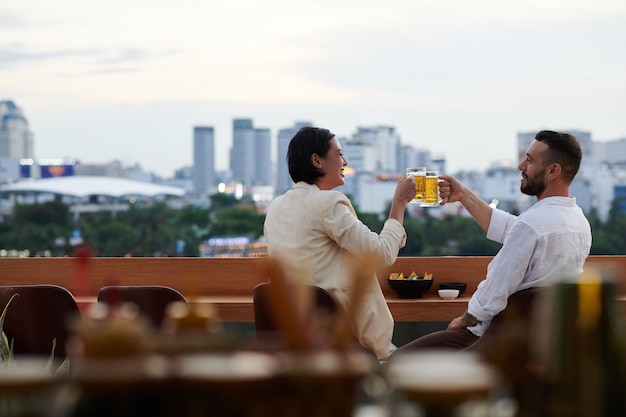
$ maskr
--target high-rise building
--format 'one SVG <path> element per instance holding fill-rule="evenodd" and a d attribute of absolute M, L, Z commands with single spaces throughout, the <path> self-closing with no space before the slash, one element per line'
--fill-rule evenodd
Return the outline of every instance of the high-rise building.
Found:
<path fill-rule="evenodd" d="M 599 162 L 610 164 L 614 164 L 626 166 L 626 137 L 610 141 L 598 142 L 594 142 L 593 145 L 594 154 Z"/>
<path fill-rule="evenodd" d="M 233 119 L 233 140 L 230 155 L 230 165 L 232 174 L 232 178 L 235 182 L 239 182 L 245 187 L 249 187 L 257 185 L 267 186 L 272 185 L 271 137 L 269 129 L 256 129 L 253 125 L 252 119 Z"/>
<path fill-rule="evenodd" d="M 29 128 L 27 119 L 25 118 L 21 109 L 11 100 L 0 101 L 0 156 L 16 159 L 34 158 L 34 152 L 33 135 Z"/>
<path fill-rule="evenodd" d="M 293 182 L 289 173 L 286 157 L 290 141 L 301 128 L 307 126 L 312 126 L 312 122 L 298 121 L 291 127 L 283 128 L 278 131 L 277 138 L 277 156 L 276 160 L 277 166 L 276 172 L 277 172 L 275 195 L 283 194 L 293 186 Z"/>
<path fill-rule="evenodd" d="M 348 162 L 348 166 L 354 170 L 354 173 L 359 175 L 367 173 L 373 173 L 377 172 L 378 160 L 378 155 L 376 151 L 376 146 L 372 143 L 360 140 L 342 140 L 341 144 L 344 154 Z"/>
<path fill-rule="evenodd" d="M 399 172 L 402 173 L 406 168 L 411 167 L 425 167 L 429 169 L 439 169 L 433 165 L 433 164 L 430 150 L 424 149 L 417 149 L 410 145 L 402 145 L 400 148 L 400 154 L 398 159 L 400 164 L 400 168 Z M 404 167 L 404 170 L 401 168 Z"/>
<path fill-rule="evenodd" d="M 255 167 L 254 180 L 254 185 L 270 186 L 274 184 L 273 175 L 274 171 L 272 166 L 271 143 L 272 143 L 270 129 L 265 128 L 261 129 L 255 129 L 255 154 L 254 169 Z"/>
<path fill-rule="evenodd" d="M 193 136 L 193 166 L 192 175 L 193 191 L 195 195 L 207 195 L 213 193 L 216 187 L 216 179 L 214 155 L 214 128 L 210 126 L 195 126 Z"/>
<path fill-rule="evenodd" d="M 356 132 L 353 136 L 353 141 L 365 143 L 374 147 L 376 156 L 376 165 L 374 168 L 375 171 L 380 172 L 397 173 L 400 169 L 397 158 L 398 156 L 398 148 L 400 145 L 400 137 L 394 127 L 386 126 L 374 126 L 372 127 L 358 127 Z"/>
<path fill-rule="evenodd" d="M 254 127 L 251 119 L 233 119 L 233 138 L 230 159 L 230 166 L 233 180 L 248 185 L 252 183 L 254 179 Z"/>

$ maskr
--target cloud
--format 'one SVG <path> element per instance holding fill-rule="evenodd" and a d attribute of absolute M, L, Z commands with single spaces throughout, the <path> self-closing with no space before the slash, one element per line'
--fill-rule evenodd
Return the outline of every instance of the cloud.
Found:
<path fill-rule="evenodd" d="M 339 134 L 350 135 L 356 125 L 381 123 L 395 126 L 406 141 L 426 142 L 439 146 L 433 152 L 446 152 L 451 166 L 478 166 L 495 157 L 512 155 L 516 130 L 548 126 L 569 128 L 575 125 L 609 139 L 626 131 L 620 112 L 626 93 L 626 55 L 622 52 L 626 35 L 626 1 L 612 0 L 437 1 L 427 0 L 210 0 L 23 0 L 11 3 L 11 15 L 0 10 L 0 91 L 21 105 L 33 125 L 39 154 L 48 157 L 63 152 L 79 157 L 121 157 L 170 170 L 190 160 L 191 128 L 195 123 L 215 125 L 222 157 L 217 162 L 226 163 L 232 118 L 250 116 L 263 127 L 279 128 L 303 118 L 331 128 Z M 93 146 L 105 141 L 116 146 Z"/>
<path fill-rule="evenodd" d="M 12 69 L 20 66 L 34 64 L 38 65 L 43 61 L 66 61 L 74 59 L 83 60 L 82 65 L 73 67 L 73 71 L 62 70 L 53 72 L 58 76 L 64 77 L 85 76 L 100 74 L 106 74 L 136 72 L 140 71 L 140 64 L 165 56 L 178 54 L 182 50 L 169 50 L 155 53 L 144 49 L 135 48 L 109 51 L 102 49 L 73 49 L 39 52 L 27 52 L 23 45 L 13 44 L 0 49 L 0 69 Z"/>
<path fill-rule="evenodd" d="M 103 51 L 81 49 L 83 50 L 64 50 L 40 52 L 27 52 L 21 51 L 22 47 L 10 47 L 0 48 L 0 67 L 13 67 L 25 63 L 37 63 L 41 61 L 70 57 L 97 56 L 102 55 Z"/>
<path fill-rule="evenodd" d="M 24 21 L 20 16 L 5 8 L 0 8 L 0 28 L 7 29 L 12 28 L 16 28 L 20 27 L 24 25 Z"/>

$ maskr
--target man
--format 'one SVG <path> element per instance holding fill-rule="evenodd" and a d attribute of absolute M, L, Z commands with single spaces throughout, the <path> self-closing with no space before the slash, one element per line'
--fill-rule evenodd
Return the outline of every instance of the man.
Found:
<path fill-rule="evenodd" d="M 548 286 L 565 273 L 580 274 L 583 270 L 583 266 L 591 247 L 591 231 L 589 223 L 576 201 L 569 193 L 569 187 L 578 171 L 582 157 L 582 151 L 576 138 L 569 134 L 550 131 L 540 131 L 529 147 L 525 158 L 518 166 L 521 172 L 521 192 L 537 197 L 537 202 L 518 217 L 491 207 L 452 176 L 441 176 L 440 193 L 443 203 L 459 201 L 487 233 L 487 238 L 504 244 L 489 265 L 486 276 L 470 299 L 467 310 L 463 315 L 452 320 L 445 330 L 421 337 L 397 350 L 395 354 L 413 350 L 427 348 L 441 348 L 464 349 L 476 343 L 485 332 L 494 317 L 504 310 L 510 296 L 526 289 Z"/>

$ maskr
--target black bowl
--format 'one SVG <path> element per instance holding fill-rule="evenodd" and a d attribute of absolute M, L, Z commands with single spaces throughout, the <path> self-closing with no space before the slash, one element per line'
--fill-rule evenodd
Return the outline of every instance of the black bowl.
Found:
<path fill-rule="evenodd" d="M 428 290 L 432 285 L 434 279 L 425 279 L 421 276 L 416 279 L 407 279 L 401 280 L 388 278 L 389 287 L 396 292 L 400 298 L 421 298 L 424 292 Z"/>
<path fill-rule="evenodd" d="M 461 296 L 465 291 L 467 287 L 467 284 L 462 282 L 447 282 L 443 283 L 440 283 L 439 288 L 440 289 L 455 289 L 459 290 L 459 296 Z"/>

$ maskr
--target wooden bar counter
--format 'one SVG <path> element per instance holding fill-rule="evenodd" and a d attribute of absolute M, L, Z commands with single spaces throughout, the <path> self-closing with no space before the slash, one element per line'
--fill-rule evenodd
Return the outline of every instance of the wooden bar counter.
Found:
<path fill-rule="evenodd" d="M 0 285 L 53 284 L 63 286 L 72 292 L 83 310 L 95 302 L 98 289 L 107 285 L 163 285 L 172 287 L 182 292 L 191 303 L 212 303 L 218 307 L 222 320 L 226 322 L 254 322 L 252 290 L 259 283 L 267 280 L 261 273 L 263 258 L 108 258 L 98 257 L 85 260 L 65 257 L 61 258 L 0 258 Z M 396 322 L 445 322 L 464 313 L 469 298 L 485 275 L 491 256 L 462 257 L 453 256 L 449 257 L 401 257 L 378 278 Z M 419 275 L 431 273 L 434 281 L 432 286 L 421 299 L 401 299 L 388 287 L 387 278 L 390 272 L 401 272 L 407 275 L 414 270 Z M 586 264 L 610 268 L 620 283 L 620 306 L 622 317 L 626 317 L 626 256 L 590 256 Z M 441 282 L 467 282 L 467 291 L 462 297 L 451 301 L 440 300 L 437 294 L 437 290 Z M 84 289 L 77 278 L 81 265 L 89 278 Z"/>

